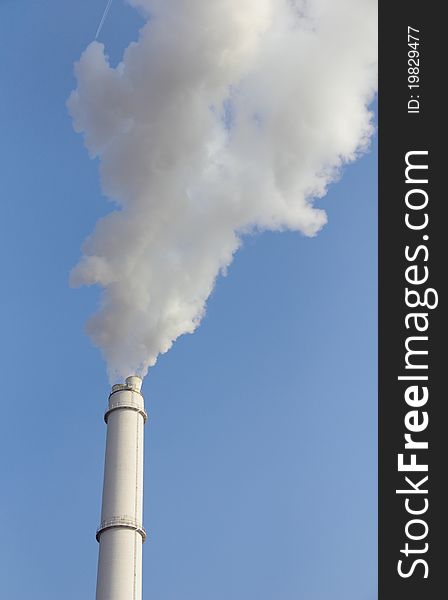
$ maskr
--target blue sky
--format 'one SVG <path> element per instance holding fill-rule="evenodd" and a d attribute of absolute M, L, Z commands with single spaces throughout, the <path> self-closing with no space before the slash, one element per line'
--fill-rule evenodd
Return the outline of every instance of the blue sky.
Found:
<path fill-rule="evenodd" d="M 199 331 L 178 341 L 143 383 L 150 418 L 146 446 L 145 525 L 150 535 L 144 549 L 144 600 L 374 600 L 376 592 L 376 142 L 370 153 L 349 168 L 319 204 L 327 210 L 330 222 L 314 240 L 291 233 L 269 233 L 247 239 L 225 278 L 220 278 Z M 96 289 L 70 290 L 67 275 L 79 257 L 81 244 L 98 218 L 112 208 L 100 194 L 96 162 L 89 161 L 80 136 L 74 134 L 64 103 L 74 84 L 72 64 L 93 36 L 105 3 L 98 0 L 83 2 L 0 0 L 1 141 L 3 216 L 1 264 L 3 279 L 2 343 L 3 401 L 0 428 L 2 536 L 0 546 L 0 596 L 9 600 L 71 600 L 94 597 L 97 551 L 94 533 L 99 520 L 105 433 L 102 417 L 109 389 L 103 360 L 84 333 L 84 321 L 94 310 L 99 296 Z M 101 36 L 114 62 L 138 30 L 139 16 L 116 1 Z"/>

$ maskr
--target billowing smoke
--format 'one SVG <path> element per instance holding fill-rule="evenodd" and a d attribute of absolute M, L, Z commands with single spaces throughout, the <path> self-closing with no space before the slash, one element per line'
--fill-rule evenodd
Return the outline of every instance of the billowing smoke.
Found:
<path fill-rule="evenodd" d="M 99 157 L 103 192 L 116 203 L 116 210 L 99 221 L 83 247 L 83 257 L 70 275 L 73 286 L 99 284 L 103 289 L 100 309 L 88 322 L 88 332 L 107 360 L 111 380 L 135 373 L 143 375 L 180 335 L 193 332 L 200 322 L 217 276 L 228 268 L 244 234 L 265 230 L 294 230 L 313 237 L 326 222 L 325 212 L 312 206 L 314 199 L 322 197 L 344 163 L 352 161 L 366 148 L 372 131 L 372 116 L 368 108 L 375 92 L 377 47 L 377 0 L 128 0 L 147 18 L 137 41 L 126 48 L 122 61 L 114 68 L 109 63 L 103 44 L 91 42 L 76 65 L 77 88 L 67 101 L 76 131 L 83 133 L 91 157 Z"/>

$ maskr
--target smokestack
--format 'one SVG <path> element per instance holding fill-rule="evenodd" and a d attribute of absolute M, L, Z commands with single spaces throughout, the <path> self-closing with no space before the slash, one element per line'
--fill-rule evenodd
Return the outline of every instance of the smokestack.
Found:
<path fill-rule="evenodd" d="M 127 377 L 125 384 L 114 385 L 110 393 L 108 406 L 104 418 L 107 425 L 107 434 L 101 520 L 96 536 L 99 546 L 99 552 L 96 600 L 142 600 L 142 545 L 146 537 L 142 522 L 143 486 L 143 453 L 144 427 L 147 417 L 141 392 L 142 380 L 136 376 Z"/>

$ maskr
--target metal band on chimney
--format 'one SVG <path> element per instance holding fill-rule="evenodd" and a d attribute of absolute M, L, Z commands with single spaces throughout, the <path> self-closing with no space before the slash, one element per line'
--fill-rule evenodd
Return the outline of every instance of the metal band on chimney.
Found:
<path fill-rule="evenodd" d="M 140 534 L 144 543 L 146 540 L 147 534 L 142 524 L 137 521 L 131 517 L 113 517 L 113 518 L 103 521 L 98 528 L 96 532 L 96 539 L 99 543 L 101 534 L 105 531 L 114 528 L 124 528 L 133 530 Z"/>
<path fill-rule="evenodd" d="M 142 394 L 140 389 L 134 385 L 126 383 L 127 384 L 115 384 L 112 388 L 111 392 L 109 395 L 109 399 L 110 401 L 110 397 L 119 392 L 128 391 L 132 392 L 137 394 L 143 398 Z"/>
<path fill-rule="evenodd" d="M 127 401 L 122 401 L 118 400 L 110 403 L 108 408 L 105 413 L 104 419 L 107 424 L 109 414 L 115 410 L 122 409 L 128 409 L 133 410 L 141 414 L 143 418 L 145 423 L 146 423 L 148 417 L 147 413 L 143 407 L 139 404 Z"/>

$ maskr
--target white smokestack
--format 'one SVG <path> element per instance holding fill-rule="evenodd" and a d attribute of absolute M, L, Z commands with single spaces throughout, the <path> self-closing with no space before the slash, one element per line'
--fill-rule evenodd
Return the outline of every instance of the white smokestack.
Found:
<path fill-rule="evenodd" d="M 143 397 L 140 392 L 142 381 L 138 376 L 127 377 L 125 384 L 113 385 L 109 400 L 109 404 L 105 416 L 107 427 L 106 455 L 105 460 L 101 523 L 97 531 L 97 539 L 100 545 L 99 553 L 96 600 L 142 600 L 142 544 L 146 537 L 142 522 L 143 498 L 143 433 L 146 416 Z"/>
<path fill-rule="evenodd" d="M 134 371 L 143 377 L 160 353 L 166 352 L 178 336 L 196 330 L 218 274 L 228 268 L 244 234 L 255 231 L 291 229 L 313 237 L 326 222 L 326 214 L 313 206 L 313 199 L 322 197 L 344 163 L 352 162 L 366 147 L 373 128 L 368 107 L 376 87 L 377 33 L 377 0 L 127 0 L 148 17 L 137 42 L 129 45 L 119 66 L 110 66 L 102 44 L 91 42 L 76 66 L 77 88 L 67 102 L 77 131 L 83 133 L 91 156 L 99 158 L 104 193 L 116 203 L 118 209 L 99 221 L 83 249 L 83 257 L 72 273 L 72 285 L 98 284 L 104 288 L 100 310 L 88 323 L 88 332 L 105 355 L 112 380 Z"/>

